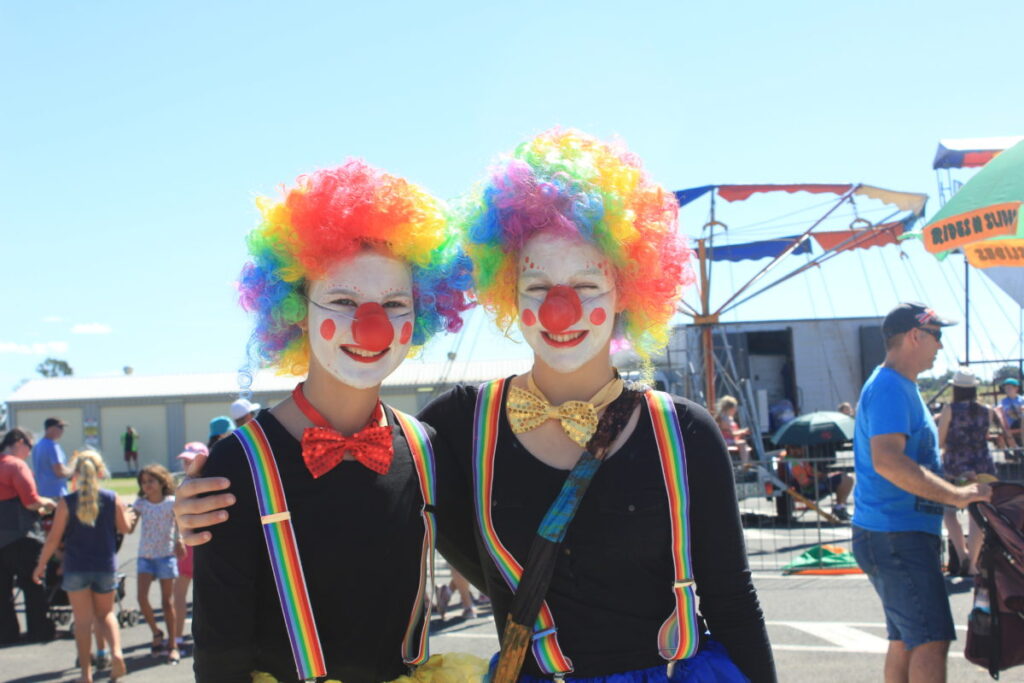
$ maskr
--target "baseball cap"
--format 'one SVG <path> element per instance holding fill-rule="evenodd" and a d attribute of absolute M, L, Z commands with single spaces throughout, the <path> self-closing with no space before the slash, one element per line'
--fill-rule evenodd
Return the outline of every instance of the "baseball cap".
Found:
<path fill-rule="evenodd" d="M 888 313 L 884 319 L 882 326 L 883 337 L 887 339 L 895 335 L 903 333 L 916 328 L 922 328 L 928 325 L 942 327 L 955 325 L 957 322 L 940 317 L 936 312 L 922 304 L 914 302 L 905 302 L 899 304 Z"/>
<path fill-rule="evenodd" d="M 229 412 L 233 420 L 237 420 L 251 413 L 258 411 L 262 407 L 257 403 L 252 403 L 248 400 L 244 398 L 239 398 L 231 404 Z"/>
<path fill-rule="evenodd" d="M 68 423 L 59 418 L 51 417 L 45 419 L 44 424 L 44 429 L 48 429 L 55 426 L 66 426 Z"/>
<path fill-rule="evenodd" d="M 190 442 L 184 445 L 184 450 L 176 458 L 190 462 L 198 455 L 208 456 L 208 449 L 202 442 Z"/>
<path fill-rule="evenodd" d="M 224 416 L 219 416 L 210 420 L 210 438 L 229 433 L 234 429 L 234 424 L 231 418 Z"/>
<path fill-rule="evenodd" d="M 1014 378 L 1005 378 L 999 386 L 1004 386 L 1008 384 L 1020 387 L 1020 381 Z"/>

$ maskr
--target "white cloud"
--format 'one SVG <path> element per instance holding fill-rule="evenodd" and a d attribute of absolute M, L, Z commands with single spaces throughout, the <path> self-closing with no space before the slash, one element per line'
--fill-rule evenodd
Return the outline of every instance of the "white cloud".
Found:
<path fill-rule="evenodd" d="M 69 348 L 69 343 L 61 341 L 56 341 L 27 344 L 21 344 L 13 342 L 6 342 L 0 341 L 0 354 L 44 355 L 51 354 L 65 354 Z"/>
<path fill-rule="evenodd" d="M 64 320 L 59 316 L 53 315 L 42 318 L 42 322 L 47 323 L 59 323 Z"/>
<path fill-rule="evenodd" d="M 78 334 L 97 335 L 108 334 L 112 332 L 111 326 L 101 323 L 81 323 L 73 326 L 71 330 L 73 334 Z"/>

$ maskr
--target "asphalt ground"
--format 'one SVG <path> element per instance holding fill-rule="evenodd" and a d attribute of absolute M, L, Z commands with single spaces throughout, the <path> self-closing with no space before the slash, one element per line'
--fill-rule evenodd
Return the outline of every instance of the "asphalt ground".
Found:
<path fill-rule="evenodd" d="M 784 576 L 776 570 L 757 570 L 755 565 L 755 582 L 766 617 L 780 679 L 785 682 L 864 682 L 881 681 L 886 643 L 882 607 L 864 575 L 816 577 Z M 0 680 L 21 683 L 77 680 L 78 670 L 73 666 L 76 655 L 73 639 L 62 629 L 63 636 L 48 644 L 17 645 L 0 649 Z M 483 607 L 476 618 L 462 619 L 460 606 L 454 600 L 444 620 L 435 614 L 432 620 L 432 652 L 466 651 L 487 658 L 497 649 L 498 641 L 487 608 Z M 122 629 L 122 640 L 130 674 L 124 681 L 134 683 L 192 681 L 191 657 L 186 654 L 180 665 L 171 666 L 149 655 L 150 630 L 144 623 Z M 970 586 L 962 578 L 947 581 L 959 641 L 952 644 L 948 667 L 950 681 L 978 682 L 990 680 L 987 673 L 962 658 L 964 631 L 971 600 Z M 801 546 L 807 530 L 773 529 L 774 546 L 785 550 L 786 556 L 775 558 L 764 545 L 760 559 L 770 566 L 781 566 L 794 548 Z M 138 534 L 127 536 L 119 558 L 127 577 L 127 595 L 122 606 L 126 609 L 137 609 L 134 559 L 138 541 Z M 1024 668 L 1004 672 L 1003 681 L 1024 681 Z M 93 680 L 108 681 L 108 672 L 97 672 Z M 445 581 L 447 573 L 442 562 L 437 582 Z M 159 603 L 157 587 L 152 588 L 151 601 Z M 833 531 L 841 536 L 842 528 Z"/>

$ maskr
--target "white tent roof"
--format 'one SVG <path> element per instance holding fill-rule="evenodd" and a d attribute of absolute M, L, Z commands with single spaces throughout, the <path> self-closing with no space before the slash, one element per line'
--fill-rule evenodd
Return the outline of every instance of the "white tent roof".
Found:
<path fill-rule="evenodd" d="M 63 377 L 32 380 L 21 386 L 7 399 L 7 403 L 62 402 L 90 399 L 106 399 L 235 394 L 239 392 L 237 373 L 215 373 L 210 374 L 154 375 L 121 375 L 101 377 Z M 385 387 L 434 386 L 439 384 L 474 383 L 525 372 L 531 366 L 530 358 L 508 360 L 455 362 L 429 362 L 407 361 L 383 382 Z M 293 376 L 281 376 L 268 369 L 254 373 L 251 391 L 260 393 L 289 392 L 295 385 L 298 379 Z"/>

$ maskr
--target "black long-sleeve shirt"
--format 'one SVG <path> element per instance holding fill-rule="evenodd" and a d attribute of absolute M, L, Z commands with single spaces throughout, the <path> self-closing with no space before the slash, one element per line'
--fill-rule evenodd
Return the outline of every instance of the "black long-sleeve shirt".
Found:
<path fill-rule="evenodd" d="M 422 497 L 406 440 L 388 409 L 389 425 L 393 425 L 394 461 L 387 475 L 379 476 L 355 461 L 344 461 L 319 479 L 312 478 L 302 459 L 300 445 L 268 411 L 261 411 L 256 418 L 268 436 L 280 471 L 327 666 L 328 677 L 351 683 L 375 683 L 392 680 L 407 672 L 401 658 L 401 645 L 417 591 L 424 528 L 420 515 Z M 212 542 L 196 548 L 194 585 L 195 607 L 195 674 L 200 683 L 249 683 L 251 670 L 271 673 L 280 681 L 298 680 L 266 550 L 250 471 L 238 439 L 228 438 L 215 445 L 203 475 L 229 477 L 236 500 L 227 522 L 214 527 Z M 439 481 L 438 501 L 451 498 L 440 490 L 444 483 Z"/>
<path fill-rule="evenodd" d="M 622 447 L 600 467 L 570 526 L 546 597 L 557 624 L 561 648 L 573 662 L 576 676 L 591 677 L 652 667 L 664 663 L 657 651 L 657 631 L 673 608 L 673 563 L 670 547 L 671 530 L 663 478 L 654 434 L 645 405 L 637 428 Z M 730 461 L 720 432 L 707 411 L 684 398 L 675 401 L 686 449 L 690 504 L 691 551 L 701 613 L 714 639 L 724 644 L 733 660 L 753 682 L 776 681 L 768 635 L 748 568 Z M 519 443 L 503 415 L 500 425 L 493 486 L 493 521 L 500 539 L 520 562 L 524 562 L 539 524 L 569 474 L 540 462 Z M 435 450 L 447 459 L 438 468 L 458 467 L 459 473 L 448 473 L 449 481 L 465 485 L 472 481 L 472 440 L 476 387 L 458 387 L 428 405 L 419 416 L 436 429 Z M 487 591 L 493 603 L 499 633 L 503 630 L 513 593 L 481 549 Z M 540 675 L 535 659 L 528 654 L 523 672 Z M 451 527 L 448 542 L 463 549 L 467 544 L 450 536 L 469 531 Z M 469 496 L 457 498 L 458 505 L 469 506 Z M 464 507 L 460 515 L 473 515 L 472 508 Z M 482 540 L 474 525 L 475 538 L 482 549 Z"/>

